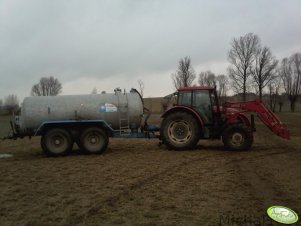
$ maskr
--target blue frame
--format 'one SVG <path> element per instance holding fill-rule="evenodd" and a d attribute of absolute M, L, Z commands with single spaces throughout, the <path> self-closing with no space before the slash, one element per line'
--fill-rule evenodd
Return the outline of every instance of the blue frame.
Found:
<path fill-rule="evenodd" d="M 146 138 L 150 139 L 159 138 L 159 135 L 158 135 L 151 133 L 131 133 L 116 131 L 117 130 L 113 131 L 112 137 L 115 138 Z"/>
<path fill-rule="evenodd" d="M 160 138 L 158 137 L 160 136 L 150 132 L 141 133 L 137 133 L 125 132 L 117 130 L 113 130 L 113 129 L 106 121 L 102 120 L 62 120 L 58 121 L 45 121 L 40 125 L 36 131 L 35 130 L 34 136 L 37 136 L 39 132 L 43 129 L 44 126 L 54 124 L 70 124 L 89 123 L 98 123 L 103 125 L 107 128 L 109 129 L 112 134 L 112 138 L 149 138 L 147 139 Z"/>

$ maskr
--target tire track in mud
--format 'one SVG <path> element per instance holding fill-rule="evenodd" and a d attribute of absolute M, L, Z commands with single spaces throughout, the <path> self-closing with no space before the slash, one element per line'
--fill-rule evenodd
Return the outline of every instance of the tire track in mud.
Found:
<path fill-rule="evenodd" d="M 97 204 L 91 207 L 85 215 L 77 218 L 78 219 L 72 219 L 71 221 L 73 225 L 79 224 L 83 222 L 83 220 L 91 218 L 98 214 L 105 205 L 106 210 L 111 209 L 115 209 L 117 202 L 121 200 L 125 203 L 122 205 L 126 205 L 125 200 L 130 201 L 131 197 L 131 193 L 132 193 L 142 188 L 147 186 L 152 183 L 154 183 L 162 178 L 166 177 L 167 172 L 169 175 L 177 173 L 179 169 L 180 169 L 194 163 L 203 161 L 207 161 L 211 159 L 217 160 L 217 156 L 221 157 L 225 153 L 215 153 L 214 155 L 210 156 L 195 158 L 184 161 L 171 165 L 165 169 L 151 175 L 145 178 L 137 180 L 136 182 L 127 187 L 122 191 L 117 194 L 108 197 L 101 201 Z M 205 167 L 202 169 L 207 169 L 211 168 L 210 166 L 209 167 Z M 123 208 L 120 205 L 119 208 Z"/>
<path fill-rule="evenodd" d="M 266 197 L 266 200 L 270 200 L 273 195 L 269 196 L 263 196 L 261 189 L 269 190 L 273 194 L 279 194 L 283 191 L 280 189 L 276 190 L 272 190 L 274 181 L 266 181 L 265 177 L 260 178 L 260 173 L 258 176 L 258 172 L 254 172 L 251 170 L 262 167 L 256 163 L 257 159 L 262 159 L 271 156 L 277 156 L 288 155 L 292 158 L 296 158 L 300 159 L 300 151 L 293 147 L 285 147 L 289 150 L 281 150 L 285 145 L 273 145 L 266 149 L 262 146 L 256 146 L 249 152 L 222 151 L 223 148 L 219 146 L 200 146 L 197 151 L 196 149 L 197 155 L 187 152 L 183 154 L 172 153 L 178 156 L 168 160 L 165 167 L 163 161 L 161 167 L 150 174 L 148 174 L 144 177 L 138 176 L 131 184 L 127 184 L 121 191 L 119 190 L 114 194 L 99 199 L 99 202 L 93 204 L 80 215 L 71 217 L 65 221 L 73 224 L 71 225 L 82 224 L 86 219 L 89 223 L 89 218 L 95 219 L 101 215 L 103 208 L 110 211 L 116 211 L 116 207 L 121 208 L 126 207 L 130 202 L 134 192 L 141 190 L 153 183 L 160 183 L 159 180 L 165 180 L 168 173 L 171 177 L 186 167 L 191 168 L 196 166 L 194 164 L 208 161 L 216 163 L 222 162 L 221 167 L 226 166 L 230 166 L 239 169 L 240 180 L 246 181 L 246 178 L 252 178 L 250 181 L 250 187 L 247 191 L 260 203 L 260 197 Z M 15 159 L 15 161 L 38 162 L 44 159 L 48 163 L 48 159 L 40 155 L 30 159 L 20 157 L 20 159 Z M 200 167 L 200 170 L 209 170 L 213 168 L 207 163 Z M 59 162 L 64 162 L 66 158 L 56 159 L 50 158 L 49 161 L 52 160 L 59 160 Z M 229 200 L 230 204 L 236 200 L 233 199 Z M 74 163 L 75 159 L 67 159 Z M 82 156 L 84 157 L 90 159 L 89 156 Z M 288 194 L 283 193 L 283 197 Z M 92 161 L 96 163 L 98 161 L 94 160 Z M 14 161 L 12 159 L 8 161 Z M 80 161 L 78 158 L 76 161 Z"/>
<path fill-rule="evenodd" d="M 290 150 L 283 150 L 278 145 L 277 150 L 262 154 L 257 154 L 248 158 L 239 158 L 229 161 L 228 164 L 232 164 L 236 168 L 239 179 L 245 186 L 248 193 L 261 209 L 261 212 L 266 210 L 269 207 L 273 205 L 287 205 L 291 208 L 298 210 L 300 207 L 300 203 L 301 197 L 297 187 L 294 188 L 294 184 L 288 184 L 288 180 L 287 175 L 282 172 L 286 170 L 290 173 L 295 172 L 301 172 L 300 158 L 301 151 L 290 145 L 285 147 Z M 294 163 L 294 164 L 289 166 L 292 168 L 287 169 L 283 169 L 284 166 L 287 166 L 287 162 Z M 284 186 L 288 185 L 288 189 Z M 298 180 L 301 180 L 300 176 Z"/>
<path fill-rule="evenodd" d="M 265 157 L 267 157 L 279 155 L 284 155 L 293 153 L 299 155 L 301 158 L 301 151 L 296 149 L 289 151 L 274 151 L 262 154 L 263 153 L 259 153 L 251 156 L 238 157 L 234 157 L 236 158 L 230 160 L 225 164 L 233 164 L 237 162 L 247 161 L 259 159 Z"/>
<path fill-rule="evenodd" d="M 255 171 L 252 170 L 261 167 L 253 163 L 254 161 L 273 155 L 279 155 L 295 153 L 300 154 L 297 149 L 292 149 L 289 151 L 270 151 L 267 153 L 256 152 L 256 151 L 244 153 L 247 154 L 242 157 L 240 152 L 231 152 L 227 151 L 221 152 L 212 152 L 212 155 L 208 152 L 204 153 L 206 156 L 197 157 L 195 155 L 187 160 L 187 158 L 183 161 L 173 164 L 162 170 L 142 179 L 139 179 L 130 185 L 123 188 L 123 190 L 104 199 L 93 206 L 90 207 L 86 214 L 79 216 L 75 219 L 69 219 L 74 224 L 79 224 L 86 220 L 94 217 L 100 213 L 103 208 L 107 210 L 114 210 L 118 202 L 122 199 L 122 204 L 118 207 L 121 208 L 128 203 L 131 199 L 134 192 L 153 183 L 165 177 L 168 172 L 169 175 L 175 174 L 181 169 L 197 162 L 211 161 L 218 162 L 225 160 L 224 166 L 231 165 L 238 169 L 239 181 L 245 181 L 246 177 L 250 179 L 248 183 L 250 187 L 248 191 L 257 202 L 260 203 L 260 197 L 267 197 L 263 200 L 272 200 L 272 197 L 277 194 L 282 194 L 287 197 L 285 193 L 274 185 L 272 180 L 266 181 L 266 178 L 260 175 Z M 206 165 L 201 169 L 211 169 L 211 166 Z M 265 196 L 262 195 L 262 190 L 267 191 Z M 292 198 L 288 199 L 293 202 Z M 199 155 L 203 155 L 201 151 Z"/>
<path fill-rule="evenodd" d="M 243 165 L 236 162 L 235 164 L 241 183 L 245 186 L 248 193 L 259 208 L 259 210 L 264 211 L 269 207 L 273 205 L 282 205 L 286 206 L 287 205 L 291 208 L 295 209 L 300 207 L 300 198 L 296 197 L 291 193 L 284 188 L 283 184 L 274 176 L 268 175 L 270 176 L 264 176 L 262 171 L 258 170 L 260 167 L 257 163 L 253 162 L 249 162 L 248 164 Z"/>

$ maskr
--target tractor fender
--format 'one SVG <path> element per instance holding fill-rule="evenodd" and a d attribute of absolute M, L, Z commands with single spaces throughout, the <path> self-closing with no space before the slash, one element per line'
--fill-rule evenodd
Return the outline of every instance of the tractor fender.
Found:
<path fill-rule="evenodd" d="M 237 121 L 241 122 L 247 127 L 251 127 L 251 124 L 249 120 L 244 114 L 240 113 L 236 114 L 234 114 L 229 117 L 228 118 L 227 120 L 228 124 L 232 124 L 237 123 Z"/>
<path fill-rule="evenodd" d="M 161 118 L 165 118 L 168 115 L 178 111 L 183 111 L 189 113 L 195 117 L 201 127 L 205 126 L 204 125 L 204 123 L 202 119 L 198 113 L 194 110 L 188 107 L 184 106 L 175 106 L 170 109 L 166 111 L 165 111 L 161 117 Z"/>

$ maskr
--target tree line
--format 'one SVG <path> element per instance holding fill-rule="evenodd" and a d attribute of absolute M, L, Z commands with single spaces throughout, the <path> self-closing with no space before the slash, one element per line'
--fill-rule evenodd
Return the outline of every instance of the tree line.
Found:
<path fill-rule="evenodd" d="M 31 93 L 32 96 L 55 96 L 62 92 L 62 85 L 60 81 L 52 76 L 49 77 L 42 77 L 39 82 L 33 85 L 30 93 Z M 19 107 L 19 100 L 17 96 L 13 94 L 11 94 L 4 98 L 4 102 L 1 98 L 0 101 L 0 111 L 1 109 L 5 111 L 6 111 L 10 114 L 11 114 L 17 111 Z"/>
<path fill-rule="evenodd" d="M 230 49 L 228 52 L 228 59 L 229 65 L 226 75 L 222 74 L 216 75 L 209 70 L 198 73 L 197 83 L 195 83 L 196 73 L 192 66 L 190 57 L 185 57 L 180 60 L 176 72 L 172 74 L 172 78 L 175 88 L 190 86 L 208 86 L 217 88 L 218 95 L 222 101 L 226 100 L 227 95 L 230 90 L 235 94 L 241 96 L 241 100 L 245 101 L 249 92 L 254 92 L 261 100 L 265 91 L 269 96 L 269 104 L 273 111 L 278 102 L 280 110 L 285 100 L 289 100 L 291 111 L 295 111 L 295 105 L 301 90 L 301 53 L 295 53 L 278 61 L 273 54 L 270 48 L 262 44 L 260 39 L 257 34 L 249 33 L 245 35 L 234 39 L 230 42 Z M 33 85 L 30 92 L 32 96 L 55 96 L 62 92 L 62 85 L 58 79 L 52 76 L 48 77 L 42 77 L 39 82 Z M 16 111 L 19 106 L 19 101 L 17 95 L 11 94 L 4 98 L 4 100 L 0 99 L 0 109 L 5 109 L 11 113 Z M 144 85 L 143 81 L 139 79 L 138 83 L 141 94 L 143 95 Z M 91 93 L 96 95 L 97 91 L 95 87 Z"/>
<path fill-rule="evenodd" d="M 227 70 L 227 75 L 216 75 L 210 71 L 199 72 L 197 84 L 194 83 L 196 74 L 192 66 L 190 56 L 179 60 L 178 68 L 176 72 L 172 74 L 173 83 L 176 89 L 183 86 L 197 86 L 195 85 L 216 87 L 221 98 L 226 97 L 227 91 L 231 90 L 235 94 L 240 94 L 241 100 L 246 101 L 248 92 L 254 91 L 261 101 L 265 89 L 270 97 L 270 105 L 275 111 L 275 103 L 278 102 L 281 107 L 283 104 L 283 95 L 290 101 L 290 107 L 291 111 L 295 111 L 295 105 L 301 90 L 301 53 L 294 53 L 290 56 L 286 57 L 279 61 L 272 53 L 270 48 L 261 44 L 260 38 L 252 32 L 238 38 L 233 38 L 230 44 L 230 49 L 228 53 L 228 60 L 230 64 Z"/>

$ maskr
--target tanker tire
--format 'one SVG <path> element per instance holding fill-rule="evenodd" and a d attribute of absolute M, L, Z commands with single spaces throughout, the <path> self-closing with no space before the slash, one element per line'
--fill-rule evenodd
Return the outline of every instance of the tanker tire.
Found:
<path fill-rule="evenodd" d="M 168 149 L 176 150 L 179 151 L 192 149 L 196 146 L 199 140 L 200 136 L 200 128 L 198 123 L 196 119 L 192 115 L 185 112 L 177 112 L 169 114 L 165 117 L 162 123 L 160 132 L 162 141 L 166 145 Z"/>
<path fill-rule="evenodd" d="M 101 129 L 97 127 L 90 127 L 83 131 L 83 132 L 80 136 L 79 143 L 79 149 L 85 153 L 94 154 L 99 154 L 103 153 L 106 149 L 109 141 L 109 139 L 106 133 Z"/>
<path fill-rule="evenodd" d="M 224 144 L 225 149 L 228 150 L 240 151 L 249 150 L 251 147 L 253 143 L 253 133 L 248 131 L 248 129 L 242 125 L 232 125 L 225 129 L 222 136 L 222 140 Z"/>
<path fill-rule="evenodd" d="M 67 130 L 63 129 L 50 129 L 42 136 L 41 141 L 41 146 L 45 154 L 49 156 L 55 156 L 53 157 L 60 156 L 64 156 L 70 153 L 73 147 L 73 142 L 72 138 L 70 134 Z"/>

